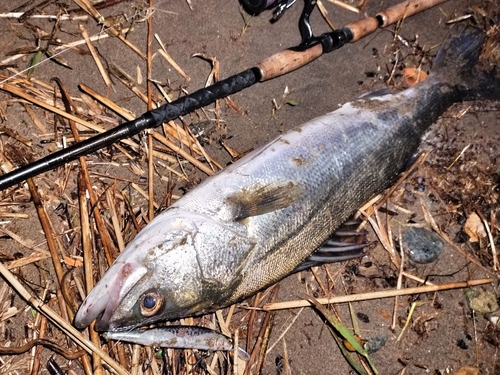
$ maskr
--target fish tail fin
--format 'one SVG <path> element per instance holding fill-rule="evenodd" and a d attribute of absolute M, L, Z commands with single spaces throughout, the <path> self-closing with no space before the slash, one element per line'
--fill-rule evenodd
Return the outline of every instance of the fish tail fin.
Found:
<path fill-rule="evenodd" d="M 498 77 L 498 67 L 499 61 L 495 61 L 489 66 L 482 61 L 482 53 L 486 38 L 485 33 L 474 27 L 467 27 L 459 32 L 451 34 L 443 43 L 434 60 L 431 74 L 440 82 L 449 84 L 458 89 L 457 91 L 461 94 L 460 100 L 474 100 L 478 99 L 495 100 L 500 100 L 500 77 Z"/>

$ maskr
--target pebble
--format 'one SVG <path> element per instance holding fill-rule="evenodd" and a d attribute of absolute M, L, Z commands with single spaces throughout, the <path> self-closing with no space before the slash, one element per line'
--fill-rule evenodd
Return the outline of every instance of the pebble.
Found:
<path fill-rule="evenodd" d="M 364 347 L 368 354 L 372 354 L 384 347 L 388 339 L 388 335 L 381 333 L 379 333 L 374 336 L 370 338 L 365 342 Z"/>
<path fill-rule="evenodd" d="M 413 262 L 423 264 L 431 263 L 438 259 L 442 251 L 444 244 L 440 237 L 435 233 L 429 229 L 417 227 L 412 227 L 403 234 L 403 243 L 408 252 L 409 257 Z"/>

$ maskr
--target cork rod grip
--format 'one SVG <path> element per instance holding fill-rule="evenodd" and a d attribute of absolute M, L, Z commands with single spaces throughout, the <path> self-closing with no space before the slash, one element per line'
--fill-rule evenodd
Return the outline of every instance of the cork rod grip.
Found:
<path fill-rule="evenodd" d="M 303 51 L 285 50 L 274 55 L 259 63 L 257 66 L 261 73 L 261 82 L 280 76 L 299 68 L 307 64 L 322 55 L 323 51 L 321 44 L 316 45 Z"/>
<path fill-rule="evenodd" d="M 346 27 L 352 30 L 353 36 L 351 42 L 354 42 L 374 32 L 378 27 L 385 27 L 395 23 L 403 19 L 440 4 L 448 0 L 407 0 L 378 13 L 375 17 L 368 17 L 349 24 Z"/>
<path fill-rule="evenodd" d="M 398 4 L 385 10 L 378 13 L 376 17 L 381 21 L 381 27 L 385 27 L 399 21 L 404 18 L 412 16 L 420 12 L 440 4 L 448 0 L 410 0 Z"/>

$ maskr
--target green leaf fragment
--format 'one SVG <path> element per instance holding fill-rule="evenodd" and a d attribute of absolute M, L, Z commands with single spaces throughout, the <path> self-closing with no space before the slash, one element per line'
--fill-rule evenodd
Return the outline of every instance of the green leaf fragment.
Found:
<path fill-rule="evenodd" d="M 336 316 L 323 306 L 314 298 L 309 296 L 307 298 L 331 325 L 330 329 L 343 354 L 351 365 L 358 373 L 362 375 L 367 374 L 359 365 L 353 366 L 354 360 L 344 346 L 341 338 L 345 339 L 354 349 L 357 353 L 365 358 L 371 369 L 376 375 L 378 373 L 367 352 L 360 342 L 356 338 L 349 328 L 346 327 L 343 323 L 338 320 Z"/>
<path fill-rule="evenodd" d="M 35 68 L 40 61 L 41 57 L 42 57 L 43 53 L 42 51 L 37 51 L 33 56 L 30 62 L 29 67 L 27 74 L 27 79 L 30 80 L 34 72 Z"/>

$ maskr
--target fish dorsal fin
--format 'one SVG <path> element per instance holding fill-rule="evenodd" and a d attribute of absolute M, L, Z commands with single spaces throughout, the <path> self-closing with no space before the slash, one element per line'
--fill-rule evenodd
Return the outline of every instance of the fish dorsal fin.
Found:
<path fill-rule="evenodd" d="M 304 190 L 303 185 L 291 181 L 283 182 L 271 183 L 253 188 L 244 188 L 226 198 L 226 202 L 232 207 L 235 220 L 241 220 L 253 216 L 261 215 L 288 207 L 295 203 L 303 196 Z"/>

